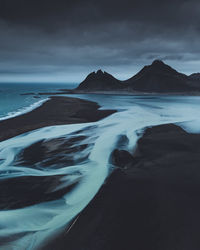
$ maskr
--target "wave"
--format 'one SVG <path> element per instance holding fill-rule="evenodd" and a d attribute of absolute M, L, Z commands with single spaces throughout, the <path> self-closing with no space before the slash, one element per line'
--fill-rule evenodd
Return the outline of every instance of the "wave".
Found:
<path fill-rule="evenodd" d="M 0 121 L 9 119 L 14 117 L 19 116 L 26 113 L 30 112 L 35 109 L 39 107 L 44 103 L 50 99 L 48 98 L 44 98 L 46 99 L 41 100 L 30 105 L 26 107 L 21 108 L 16 111 L 9 112 L 6 116 L 2 117 L 0 117 Z"/>

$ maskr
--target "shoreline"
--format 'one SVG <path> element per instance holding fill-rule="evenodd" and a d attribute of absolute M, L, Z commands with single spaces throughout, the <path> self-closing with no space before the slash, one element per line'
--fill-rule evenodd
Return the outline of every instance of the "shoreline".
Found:
<path fill-rule="evenodd" d="M 150 96 L 154 95 L 169 96 L 200 96 L 200 92 L 148 92 L 130 91 L 125 91 L 121 90 L 117 91 L 85 91 L 64 89 L 58 89 L 59 92 L 47 92 L 31 93 L 23 93 L 20 95 L 34 95 L 40 97 L 38 96 L 49 95 L 55 95 L 80 94 L 88 94 L 111 95 L 117 95 L 136 96 Z"/>
<path fill-rule="evenodd" d="M 47 98 L 41 100 L 34 102 L 35 103 L 29 105 L 29 106 L 22 108 L 19 109 L 15 111 L 7 113 L 8 114 L 2 117 L 0 117 L 0 122 L 6 120 L 16 117 L 17 117 L 24 114 L 28 113 L 35 109 L 39 107 L 49 99 Z"/>
<path fill-rule="evenodd" d="M 0 120 L 0 141 L 2 141 L 33 130 L 48 126 L 60 125 L 81 123 L 94 122 L 104 118 L 116 112 L 115 110 L 99 110 L 100 107 L 97 103 L 80 99 L 79 98 L 65 97 L 52 96 L 40 106 L 34 109 L 27 113 L 22 114 L 5 120 Z"/>
<path fill-rule="evenodd" d="M 148 96 L 157 95 L 161 95 L 161 96 L 165 95 L 169 95 L 176 96 L 176 95 L 185 96 L 189 95 L 194 96 L 200 96 L 200 92 L 149 92 L 131 91 L 127 90 L 125 91 L 121 90 L 117 91 L 86 91 L 74 90 L 70 90 L 70 94 L 102 94 L 107 95 L 128 95 L 132 96 L 137 95 L 135 96 L 141 95 Z M 66 93 L 69 93 L 67 90 Z"/>

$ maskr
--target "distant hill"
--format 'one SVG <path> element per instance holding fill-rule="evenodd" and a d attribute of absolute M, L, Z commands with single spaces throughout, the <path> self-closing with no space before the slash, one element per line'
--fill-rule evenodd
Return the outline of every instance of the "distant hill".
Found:
<path fill-rule="evenodd" d="M 159 93 L 192 92 L 200 90 L 200 75 L 199 73 L 188 76 L 184 74 L 177 71 L 171 67 L 160 60 L 154 60 L 151 65 L 146 66 L 134 76 L 127 80 L 121 81 L 106 72 L 99 70 L 88 75 L 84 81 L 76 88 L 76 91 L 92 92 L 93 91 L 125 91 L 134 92 Z"/>

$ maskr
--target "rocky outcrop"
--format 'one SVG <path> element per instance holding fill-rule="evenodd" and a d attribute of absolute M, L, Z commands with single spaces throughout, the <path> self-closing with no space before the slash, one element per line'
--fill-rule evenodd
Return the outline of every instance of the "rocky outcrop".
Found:
<path fill-rule="evenodd" d="M 111 163 L 116 166 L 123 168 L 127 166 L 131 162 L 135 159 L 133 157 L 128 151 L 124 150 L 120 150 L 116 149 L 112 152 L 111 159 Z"/>

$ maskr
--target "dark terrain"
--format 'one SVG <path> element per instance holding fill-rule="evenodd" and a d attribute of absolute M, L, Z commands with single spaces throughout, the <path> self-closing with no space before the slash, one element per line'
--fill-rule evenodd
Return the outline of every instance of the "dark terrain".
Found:
<path fill-rule="evenodd" d="M 119 166 L 111 175 L 94 199 L 80 215 L 75 223 L 72 227 L 69 232 L 66 231 L 43 248 L 50 250 L 62 250 L 66 249 L 75 250 L 119 250 L 123 249 L 152 250 L 200 250 L 199 228 L 200 222 L 200 202 L 199 198 L 200 182 L 200 169 L 199 165 L 200 159 L 200 135 L 187 133 L 179 127 L 169 124 L 146 129 L 143 137 L 139 139 L 136 152 L 132 155 L 125 151 L 115 150 L 111 161 Z"/>
<path fill-rule="evenodd" d="M 96 103 L 76 98 L 64 97 L 56 97 L 52 97 L 46 102 L 41 106 L 28 113 L 12 118 L 6 120 L 0 121 L 0 141 L 2 141 L 26 132 L 27 132 L 44 127 L 49 126 L 80 123 L 93 122 L 99 120 L 115 112 L 116 111 L 110 110 L 98 110 L 100 106 Z"/>
<path fill-rule="evenodd" d="M 63 175 L 59 174 L 51 176 L 25 176 L 8 178 L 1 180 L 0 203 L 0 209 L 2 210 L 23 208 L 24 207 L 61 198 L 77 184 L 82 177 L 81 172 L 73 172 L 77 177 L 75 181 L 70 181 L 70 175 Z M 91 146 L 83 141 L 87 138 L 85 136 L 81 136 L 77 134 L 73 134 L 71 138 L 65 137 L 42 140 L 35 143 L 25 148 L 18 153 L 13 162 L 13 165 L 19 168 L 28 166 L 29 168 L 50 170 L 70 166 L 87 161 L 88 157 L 88 151 L 83 151 Z M 76 153 L 77 157 L 74 157 Z"/>
<path fill-rule="evenodd" d="M 82 100 L 77 98 L 59 97 L 52 97 L 41 106 L 31 112 L 12 118 L 0 122 L 0 141 L 2 141 L 29 131 L 47 126 L 90 122 L 99 120 L 115 112 L 114 110 L 98 110 L 99 105 L 93 102 Z M 55 200 L 60 198 L 75 186 L 79 181 L 81 174 L 77 172 L 77 180 L 73 182 L 67 181 L 68 177 L 66 175 L 44 176 L 26 176 L 1 179 L 0 204 L 0 209 L 2 210 L 23 208 L 24 207 L 47 201 Z M 88 152 L 83 150 L 90 148 L 90 144 L 83 142 L 87 138 L 78 134 L 73 134 L 70 138 L 66 137 L 57 138 L 46 140 L 42 140 L 35 143 L 20 151 L 13 161 L 13 165 L 19 168 L 24 166 L 36 169 L 44 168 L 45 169 L 51 168 L 57 169 L 64 166 L 70 166 L 87 160 L 88 156 Z M 62 185 L 65 184 L 62 188 L 57 188 Z M 0 158 L 0 162 L 4 160 Z M 5 173 L 7 172 L 5 168 Z"/>

